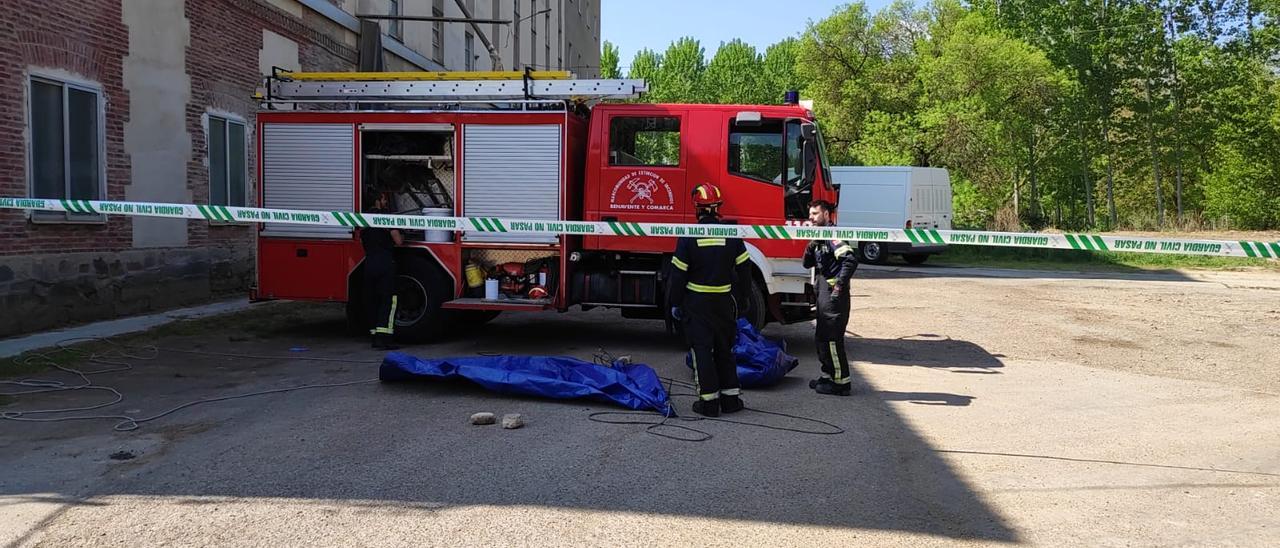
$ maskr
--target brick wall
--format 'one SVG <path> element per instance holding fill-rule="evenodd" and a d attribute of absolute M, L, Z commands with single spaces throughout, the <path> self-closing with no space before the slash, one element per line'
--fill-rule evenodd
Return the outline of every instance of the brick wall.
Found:
<path fill-rule="evenodd" d="M 188 170 L 188 186 L 196 203 L 208 203 L 210 196 L 206 118 L 210 111 L 235 114 L 246 122 L 248 180 L 247 205 L 257 205 L 258 190 L 256 112 L 258 106 L 251 97 L 262 84 L 259 68 L 259 52 L 263 46 L 263 29 L 270 30 L 299 44 L 299 59 L 303 70 L 324 71 L 353 70 L 358 57 L 356 51 L 296 18 L 264 2 L 253 0 L 186 0 L 185 7 L 190 27 L 190 45 L 187 49 L 186 63 L 191 82 L 191 100 L 187 108 L 187 124 L 193 148 Z M 251 248 L 257 226 L 188 222 L 189 245 L 215 248 Z M 243 281 L 246 288 L 251 281 L 251 270 L 222 267 L 221 271 Z"/>
<path fill-rule="evenodd" d="M 0 301 L 6 314 L 0 315 L 0 337 L 62 325 L 193 304 L 218 295 L 245 293 L 253 278 L 253 227 L 188 221 L 188 246 L 174 249 L 132 249 L 132 221 L 125 217 L 109 217 L 107 223 L 83 225 L 29 223 L 23 211 L 0 210 Z M 0 133 L 0 196 L 27 196 L 26 93 L 28 67 L 63 71 L 102 86 L 105 112 L 107 199 L 123 200 L 132 172 L 124 144 L 124 128 L 131 108 L 123 83 L 123 61 L 128 52 L 129 29 L 124 25 L 121 0 L 6 0 L 0 19 Z M 210 196 L 205 119 L 210 110 L 237 115 L 246 122 L 248 201 L 253 206 L 257 200 L 255 104 L 251 97 L 261 84 L 258 63 L 264 28 L 298 43 L 302 70 L 353 70 L 358 55 L 329 24 L 318 24 L 313 13 L 301 20 L 260 0 L 183 0 L 190 33 L 185 59 L 191 94 L 184 114 L 192 146 L 186 182 L 196 203 L 207 203 Z"/>
<path fill-rule="evenodd" d="M 27 169 L 27 87 L 30 67 L 68 72 L 76 78 L 101 85 L 105 105 L 106 167 L 107 197 L 121 200 L 130 175 L 129 159 L 124 150 L 123 127 L 129 113 L 129 98 L 123 90 L 122 61 L 127 52 L 128 31 L 123 22 L 120 0 L 6 0 L 0 14 L 0 69 L 0 194 L 7 196 L 28 196 Z M 0 210 L 0 256 L 55 251 L 121 250 L 132 246 L 131 222 L 123 218 L 111 218 L 104 225 L 28 224 L 25 212 L 14 210 Z"/>

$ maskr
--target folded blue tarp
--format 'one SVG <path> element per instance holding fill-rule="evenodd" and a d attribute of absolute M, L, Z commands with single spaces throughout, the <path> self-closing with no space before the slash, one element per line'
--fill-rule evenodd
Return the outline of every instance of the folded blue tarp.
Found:
<path fill-rule="evenodd" d="M 654 410 L 665 415 L 673 414 L 668 394 L 655 371 L 646 365 L 617 363 L 608 367 L 569 357 L 547 356 L 487 356 L 423 359 L 393 351 L 385 356 L 378 375 L 382 381 L 396 381 L 420 379 L 440 380 L 462 378 L 499 393 L 545 397 L 559 399 L 585 398 L 615 403 L 634 410 Z"/>
<path fill-rule="evenodd" d="M 742 387 L 747 388 L 770 386 L 779 383 L 785 375 L 797 366 L 799 360 L 785 352 L 785 344 L 780 344 L 766 338 L 745 319 L 739 319 L 736 340 L 732 350 L 734 354 L 739 381 Z M 686 355 L 686 366 L 692 369 L 692 360 Z"/>

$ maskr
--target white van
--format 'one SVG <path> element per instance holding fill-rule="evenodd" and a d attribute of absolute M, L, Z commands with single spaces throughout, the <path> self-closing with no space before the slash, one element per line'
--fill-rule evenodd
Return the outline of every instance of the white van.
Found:
<path fill-rule="evenodd" d="M 837 225 L 864 228 L 906 228 L 950 230 L 953 215 L 951 186 L 948 173 L 945 169 L 902 166 L 873 167 L 863 166 L 831 166 L 833 182 L 838 188 Z M 883 242 L 862 241 L 857 243 L 861 257 L 866 263 L 885 264 L 891 254 L 900 254 L 909 264 L 921 264 L 932 254 L 939 253 L 946 249 L 946 244 Z"/>

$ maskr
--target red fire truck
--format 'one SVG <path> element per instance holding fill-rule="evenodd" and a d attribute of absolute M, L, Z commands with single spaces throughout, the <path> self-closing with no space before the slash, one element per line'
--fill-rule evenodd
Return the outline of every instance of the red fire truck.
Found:
<path fill-rule="evenodd" d="M 263 207 L 335 211 L 363 211 L 371 191 L 393 193 L 400 214 L 558 220 L 694 223 L 690 190 L 699 183 L 712 182 L 725 191 L 724 222 L 747 224 L 804 224 L 811 199 L 837 200 L 813 113 L 791 100 L 778 105 L 649 104 L 606 101 L 638 97 L 646 88 L 642 80 L 578 80 L 559 73 L 280 73 L 268 79 L 257 123 L 259 202 Z M 501 312 L 617 308 L 625 318 L 668 319 L 664 287 L 675 238 L 479 232 L 408 231 L 398 252 L 396 334 L 408 340 L 428 340 L 451 326 L 484 323 Z M 346 302 L 350 323 L 357 329 L 364 325 L 360 277 L 363 252 L 354 228 L 266 223 L 258 230 L 255 298 Z M 746 316 L 759 327 L 769 321 L 790 322 L 810 317 L 809 276 L 799 262 L 807 241 L 748 240 L 755 277 Z"/>

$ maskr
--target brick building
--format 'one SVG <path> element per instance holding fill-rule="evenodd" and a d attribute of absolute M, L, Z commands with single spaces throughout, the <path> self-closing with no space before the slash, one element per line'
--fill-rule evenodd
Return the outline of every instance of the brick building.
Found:
<path fill-rule="evenodd" d="M 507 18 L 513 25 L 415 22 L 382 22 L 387 70 L 490 70 L 495 56 L 505 70 L 523 66 L 571 70 L 582 76 L 595 76 L 599 62 L 599 6 L 596 0 L 7 0 L 0 22 L 0 112 L 0 196 L 256 205 L 255 93 L 273 66 L 306 71 L 354 70 L 358 59 L 356 13 L 462 16 L 464 6 L 477 18 Z M 253 226 L 180 220 L 0 210 L 0 337 L 74 323 L 177 307 L 245 293 L 253 279 Z M 491 55 L 480 34 L 494 47 Z"/>

